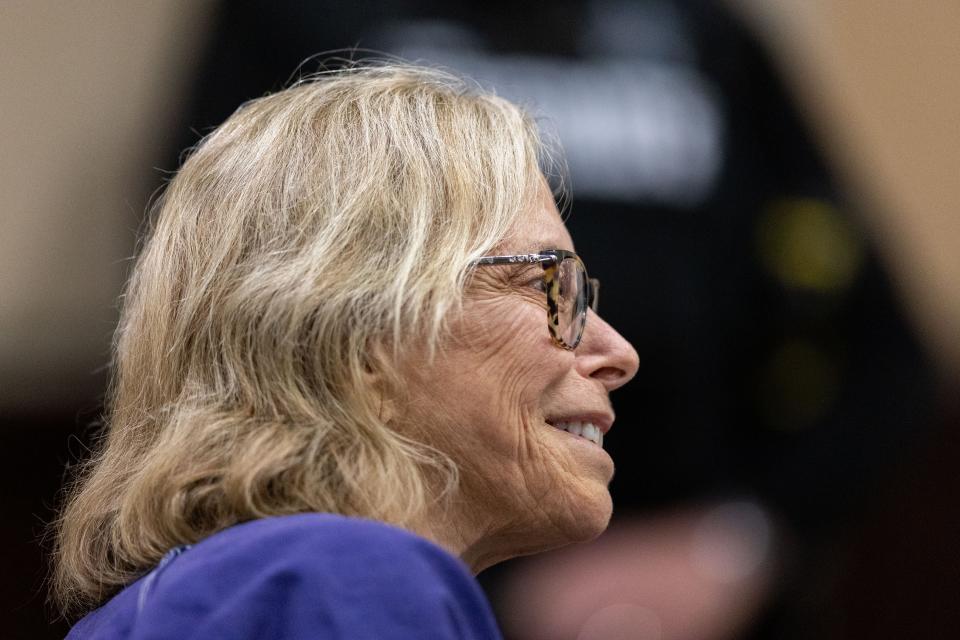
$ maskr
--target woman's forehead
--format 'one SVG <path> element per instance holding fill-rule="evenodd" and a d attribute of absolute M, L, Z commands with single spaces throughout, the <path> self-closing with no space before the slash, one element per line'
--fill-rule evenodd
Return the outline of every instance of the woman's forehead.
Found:
<path fill-rule="evenodd" d="M 531 253 L 547 249 L 557 249 L 574 250 L 572 239 L 562 220 L 551 193 L 545 188 L 536 202 L 519 217 L 513 229 L 499 246 L 499 252 Z"/>

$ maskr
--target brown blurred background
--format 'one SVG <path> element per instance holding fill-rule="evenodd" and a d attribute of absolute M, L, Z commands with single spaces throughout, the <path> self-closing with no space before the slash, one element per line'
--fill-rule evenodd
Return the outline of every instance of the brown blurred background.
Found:
<path fill-rule="evenodd" d="M 787 0 L 571 0 L 527 3 L 450 1 L 266 2 L 10 2 L 0 4 L 0 475 L 9 515 L 2 529 L 4 638 L 62 637 L 69 626 L 45 606 L 43 534 L 69 466 L 96 438 L 118 300 L 151 193 L 176 169 L 181 153 L 243 101 L 281 87 L 311 54 L 355 45 L 451 66 L 536 109 L 565 145 L 574 179 L 571 230 L 592 271 L 604 281 L 604 313 L 638 347 L 643 365 L 637 380 L 617 395 L 618 429 L 609 446 L 619 468 L 613 491 L 618 509 L 611 532 L 594 545 L 501 567 L 482 576 L 509 638 L 948 638 L 960 624 L 960 559 L 957 555 L 960 442 L 960 74 L 960 5 L 946 2 Z M 622 282 L 630 268 L 641 275 L 637 284 Z"/>

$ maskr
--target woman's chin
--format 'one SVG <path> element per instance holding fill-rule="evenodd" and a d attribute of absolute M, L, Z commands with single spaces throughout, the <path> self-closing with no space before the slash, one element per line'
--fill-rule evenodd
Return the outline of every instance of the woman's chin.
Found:
<path fill-rule="evenodd" d="M 613 510 L 612 499 L 605 485 L 584 509 L 583 516 L 578 523 L 578 538 L 573 542 L 586 542 L 594 539 L 606 530 L 610 522 Z"/>
<path fill-rule="evenodd" d="M 553 520 L 559 532 L 557 542 L 549 547 L 556 548 L 572 544 L 589 542 L 603 533 L 607 528 L 611 520 L 613 507 L 611 497 L 605 485 L 597 484 L 597 487 L 591 486 L 586 496 L 582 493 L 569 503 L 568 508 L 564 509 L 563 516 Z"/>

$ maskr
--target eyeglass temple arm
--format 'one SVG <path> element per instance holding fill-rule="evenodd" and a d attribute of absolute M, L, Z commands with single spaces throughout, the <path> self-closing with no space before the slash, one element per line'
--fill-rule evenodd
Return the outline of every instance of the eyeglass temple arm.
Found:
<path fill-rule="evenodd" d="M 512 264 L 535 263 L 543 264 L 556 261 L 558 257 L 548 254 L 521 254 L 517 255 L 493 256 L 481 257 L 470 263 L 475 266 L 486 265 L 497 265 Z"/>

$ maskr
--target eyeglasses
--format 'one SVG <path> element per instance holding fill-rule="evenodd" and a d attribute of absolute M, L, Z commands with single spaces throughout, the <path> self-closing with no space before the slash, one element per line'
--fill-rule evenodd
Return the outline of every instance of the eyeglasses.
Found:
<path fill-rule="evenodd" d="M 547 297 L 547 323 L 551 336 L 558 345 L 569 350 L 575 349 L 581 341 L 589 309 L 597 311 L 599 281 L 588 277 L 584 263 L 574 252 L 556 249 L 530 254 L 482 257 L 472 262 L 473 266 L 525 264 L 537 263 L 543 268 L 543 282 Z"/>

